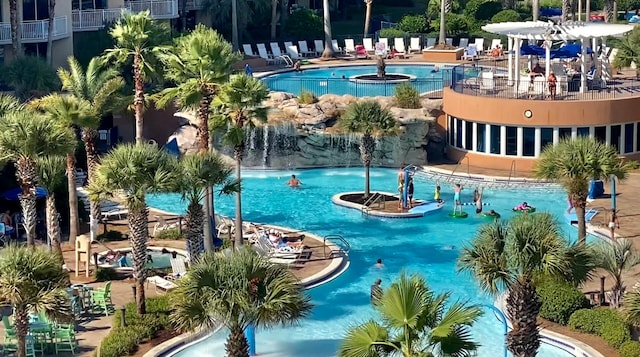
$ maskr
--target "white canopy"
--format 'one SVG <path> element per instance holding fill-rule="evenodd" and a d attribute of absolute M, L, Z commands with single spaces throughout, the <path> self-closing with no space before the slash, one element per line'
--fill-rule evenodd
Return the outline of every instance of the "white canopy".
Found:
<path fill-rule="evenodd" d="M 623 24 L 613 24 L 598 22 L 566 22 L 562 24 L 556 24 L 552 22 L 532 21 L 527 22 L 514 22 L 494 23 L 486 25 L 481 28 L 485 31 L 501 35 L 505 35 L 512 38 L 542 40 L 560 40 L 564 41 L 569 40 L 576 40 L 598 38 L 610 36 L 619 37 L 631 31 L 635 25 Z"/>

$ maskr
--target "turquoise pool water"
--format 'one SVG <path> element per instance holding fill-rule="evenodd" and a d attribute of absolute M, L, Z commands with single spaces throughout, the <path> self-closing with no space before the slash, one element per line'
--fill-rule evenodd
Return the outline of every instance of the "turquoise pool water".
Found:
<path fill-rule="evenodd" d="M 309 91 L 318 96 L 329 93 L 341 95 L 348 94 L 356 96 L 393 96 L 397 83 L 357 83 L 348 79 L 352 76 L 366 74 L 376 74 L 377 70 L 376 65 L 372 65 L 331 67 L 308 69 L 298 72 L 293 71 L 270 75 L 262 78 L 266 85 L 273 91 L 289 92 L 298 95 L 304 91 Z M 413 65 L 395 65 L 387 64 L 386 73 L 390 74 L 394 73 L 410 75 L 416 77 L 410 83 L 422 93 L 441 90 L 443 85 L 443 78 L 450 79 L 451 71 L 447 68 L 441 68 L 438 72 L 433 72 L 434 66 L 429 64 Z"/>
<path fill-rule="evenodd" d="M 310 290 L 315 306 L 311 317 L 293 327 L 257 331 L 257 351 L 260 356 L 315 357 L 333 357 L 348 326 L 376 316 L 369 302 L 369 288 L 375 279 L 382 279 L 383 288 L 396 278 L 401 270 L 425 274 L 430 287 L 437 291 L 451 290 L 453 298 L 480 304 L 492 304 L 492 299 L 479 291 L 471 276 L 456 273 L 455 264 L 461 246 L 472 238 L 479 225 L 486 222 L 471 215 L 466 219 L 452 219 L 448 217 L 453 193 L 450 187 L 442 186 L 442 196 L 447 202 L 445 209 L 419 219 L 389 219 L 367 218 L 358 211 L 332 205 L 330 198 L 336 193 L 364 189 L 364 171 L 360 168 L 290 171 L 244 171 L 243 214 L 246 220 L 292 227 L 320 235 L 337 234 L 344 236 L 352 246 L 350 254 L 351 265 L 347 271 L 335 280 Z M 565 195 L 560 191 L 545 192 L 519 191 L 500 192 L 485 190 L 485 201 L 504 218 L 512 217 L 511 208 L 524 200 L 541 211 L 549 211 L 560 216 L 566 208 Z M 476 341 L 482 344 L 478 356 L 483 357 L 503 356 L 503 326 L 487 308 L 486 313 L 472 329 Z M 225 333 L 221 332 L 184 350 L 174 353 L 173 357 L 224 356 Z M 372 189 L 395 192 L 396 187 L 396 170 L 374 168 L 371 173 Z M 185 207 L 178 194 L 149 197 L 148 205 L 165 210 L 184 213 Z M 417 177 L 415 185 L 416 198 L 428 199 L 433 197 L 434 185 Z M 221 214 L 234 215 L 233 197 L 220 197 L 216 195 L 216 210 Z M 548 357 L 570 356 L 566 352 L 544 345 L 538 355 Z M 284 184 L 291 174 L 297 174 L 303 184 L 301 189 L 291 189 Z M 472 201 L 473 187 L 466 187 L 462 196 L 464 201 Z M 578 233 L 567 224 L 568 239 L 575 239 Z M 372 267 L 377 258 L 382 258 L 385 266 L 381 269 Z M 471 213 L 474 207 L 465 207 L 465 211 Z"/>

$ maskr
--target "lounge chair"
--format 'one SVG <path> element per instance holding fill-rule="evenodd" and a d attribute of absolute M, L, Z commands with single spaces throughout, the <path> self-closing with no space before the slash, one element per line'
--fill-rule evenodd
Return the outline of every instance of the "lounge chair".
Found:
<path fill-rule="evenodd" d="M 392 53 L 392 57 L 396 57 L 405 58 L 406 52 L 405 46 L 404 43 L 404 38 L 394 38 L 394 47 Z"/>
<path fill-rule="evenodd" d="M 314 50 L 317 56 L 321 56 L 324 51 L 324 41 L 322 40 L 314 40 Z"/>
<path fill-rule="evenodd" d="M 152 276 L 154 277 L 149 277 L 146 279 L 148 283 L 154 284 L 156 293 L 159 293 L 158 289 L 159 291 L 165 293 L 178 287 L 178 285 L 173 282 L 158 276 Z"/>
<path fill-rule="evenodd" d="M 332 48 L 334 52 L 335 53 L 340 54 L 344 54 L 345 52 L 343 48 L 339 47 L 338 42 L 336 39 L 333 39 L 332 42 Z"/>
<path fill-rule="evenodd" d="M 384 44 L 384 48 L 388 51 L 390 47 L 389 48 L 388 38 L 379 38 L 378 41 L 378 43 Z"/>
<path fill-rule="evenodd" d="M 251 45 L 252 44 L 243 44 L 243 48 L 244 54 L 248 56 L 254 57 L 256 56 L 253 52 Z"/>
<path fill-rule="evenodd" d="M 532 96 L 540 97 L 544 98 L 547 90 L 546 78 L 542 76 L 535 76 L 534 79 L 533 84 L 530 89 L 529 94 Z"/>
<path fill-rule="evenodd" d="M 260 57 L 266 60 L 268 66 L 269 65 L 276 64 L 277 60 L 270 54 L 268 52 L 264 44 L 257 44 L 257 46 L 258 52 Z"/>
<path fill-rule="evenodd" d="M 118 220 L 122 220 L 126 218 L 127 217 L 129 213 L 128 209 L 120 207 L 121 208 L 116 208 L 106 211 L 107 212 L 103 211 L 101 213 L 101 219 L 104 221 Z"/>
<path fill-rule="evenodd" d="M 471 44 L 466 48 L 465 52 L 462 57 L 463 60 L 475 60 L 479 58 L 475 44 Z"/>
<path fill-rule="evenodd" d="M 179 228 L 179 224 L 178 222 L 170 224 L 168 224 L 163 216 L 157 215 L 155 216 L 156 222 L 154 225 L 153 232 L 152 236 L 155 236 L 157 232 L 158 232 L 170 229 Z"/>
<path fill-rule="evenodd" d="M 469 44 L 469 39 L 467 38 L 461 38 L 459 42 L 459 46 L 457 47 L 463 48 L 467 48 Z"/>
<path fill-rule="evenodd" d="M 289 67 L 293 66 L 293 60 L 287 55 L 282 53 L 278 43 L 276 42 L 271 42 L 270 45 L 273 57 L 278 61 L 282 63 L 286 63 L 284 64 Z"/>
<path fill-rule="evenodd" d="M 436 42 L 436 38 L 427 38 L 427 43 L 426 41 L 425 49 L 431 48 L 431 47 L 435 46 Z"/>
<path fill-rule="evenodd" d="M 495 91 L 495 87 L 494 76 L 493 72 L 482 72 L 480 76 L 480 89 L 481 91 L 485 91 L 485 93 L 493 92 Z"/>
<path fill-rule="evenodd" d="M 345 54 L 349 55 L 356 52 L 354 41 L 353 39 L 345 39 L 345 46 L 344 48 Z"/>
<path fill-rule="evenodd" d="M 484 52 L 484 38 L 476 38 L 474 43 L 475 43 L 477 50 L 479 54 L 483 54 Z"/>
<path fill-rule="evenodd" d="M 299 51 L 300 49 L 299 53 L 304 57 L 308 57 L 314 55 L 315 53 L 314 51 L 310 51 L 308 48 L 307 43 L 305 40 L 300 40 L 302 41 L 298 41 Z"/>
<path fill-rule="evenodd" d="M 286 50 L 288 55 L 291 59 L 293 61 L 297 61 L 302 59 L 302 58 L 298 52 L 298 50 L 296 46 L 291 44 L 291 45 L 286 46 Z"/>
<path fill-rule="evenodd" d="M 493 39 L 491 43 L 491 49 L 496 48 L 496 46 L 499 46 L 501 48 L 503 47 L 501 41 L 501 39 Z"/>
<path fill-rule="evenodd" d="M 369 54 L 367 50 L 365 49 L 364 45 L 358 45 L 354 48 L 356 49 L 355 55 L 356 59 L 367 59 Z"/>
<path fill-rule="evenodd" d="M 375 53 L 375 49 L 373 45 L 373 40 L 370 38 L 363 38 L 363 45 L 368 53 Z"/>
<path fill-rule="evenodd" d="M 175 258 L 171 258 L 170 261 L 172 269 L 172 273 L 169 275 L 167 275 L 167 278 L 175 280 L 183 277 L 186 275 L 187 271 L 185 260 L 185 259 L 181 257 L 177 257 Z"/>
<path fill-rule="evenodd" d="M 453 46 L 453 38 L 446 38 L 445 41 L 446 44 L 450 46 Z"/>
<path fill-rule="evenodd" d="M 520 77 L 520 78 L 517 89 L 517 95 L 518 97 L 522 96 L 526 96 L 528 97 L 530 93 L 530 89 L 531 83 L 530 78 L 526 77 Z"/>
<path fill-rule="evenodd" d="M 410 44 L 408 52 L 410 54 L 416 52 L 416 53 L 420 53 L 421 52 L 420 39 L 419 37 L 412 37 L 410 40 Z"/>

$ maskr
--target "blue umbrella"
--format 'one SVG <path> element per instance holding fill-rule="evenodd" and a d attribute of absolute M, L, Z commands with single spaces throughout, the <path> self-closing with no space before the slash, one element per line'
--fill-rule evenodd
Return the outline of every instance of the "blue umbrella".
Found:
<path fill-rule="evenodd" d="M 3 199 L 14 201 L 19 199 L 19 195 L 22 194 L 22 188 L 18 187 L 4 192 L 2 195 Z M 44 198 L 47 196 L 47 192 L 45 188 L 40 187 L 36 187 L 36 198 L 39 199 Z"/>

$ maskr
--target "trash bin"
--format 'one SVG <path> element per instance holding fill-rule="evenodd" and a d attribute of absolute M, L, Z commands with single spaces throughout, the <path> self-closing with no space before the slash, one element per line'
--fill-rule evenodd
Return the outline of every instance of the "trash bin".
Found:
<path fill-rule="evenodd" d="M 604 182 L 600 180 L 591 180 L 589 184 L 589 191 L 588 198 L 590 199 L 594 199 L 599 197 L 603 195 L 604 193 Z"/>

